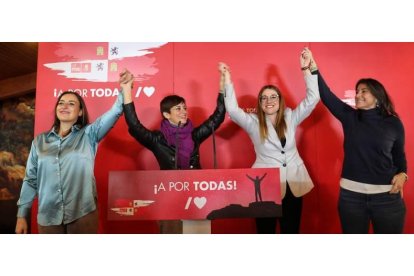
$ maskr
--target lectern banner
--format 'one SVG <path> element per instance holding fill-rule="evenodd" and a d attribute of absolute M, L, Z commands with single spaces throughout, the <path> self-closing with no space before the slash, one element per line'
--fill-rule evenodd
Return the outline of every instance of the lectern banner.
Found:
<path fill-rule="evenodd" d="M 256 168 L 254 169 L 226 169 L 204 170 L 134 171 L 112 171 L 109 175 L 108 204 L 108 220 L 157 220 L 180 219 L 204 219 L 277 216 L 281 216 L 281 199 L 279 170 L 275 168 Z"/>

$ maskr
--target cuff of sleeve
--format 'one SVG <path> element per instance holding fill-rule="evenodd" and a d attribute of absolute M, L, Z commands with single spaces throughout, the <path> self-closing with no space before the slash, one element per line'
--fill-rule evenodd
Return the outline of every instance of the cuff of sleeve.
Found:
<path fill-rule="evenodd" d="M 18 208 L 17 217 L 25 217 L 25 218 L 29 216 L 31 209 L 32 208 L 28 208 L 20 207 Z"/>
<path fill-rule="evenodd" d="M 134 103 L 132 101 L 131 103 L 123 104 L 123 107 L 124 111 L 133 110 L 135 109 Z"/>

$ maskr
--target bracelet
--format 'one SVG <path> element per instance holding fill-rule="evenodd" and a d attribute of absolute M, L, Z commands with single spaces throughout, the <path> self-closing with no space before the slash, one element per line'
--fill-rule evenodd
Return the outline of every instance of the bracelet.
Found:
<path fill-rule="evenodd" d="M 301 67 L 301 70 L 304 71 L 310 69 L 310 65 L 309 65 L 305 67 Z"/>
<path fill-rule="evenodd" d="M 315 65 L 314 67 L 310 67 L 309 69 L 311 72 L 312 73 L 318 70 L 318 69 Z"/>

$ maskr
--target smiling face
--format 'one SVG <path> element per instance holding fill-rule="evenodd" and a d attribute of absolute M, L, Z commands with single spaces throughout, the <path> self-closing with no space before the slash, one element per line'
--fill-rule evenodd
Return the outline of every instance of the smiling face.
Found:
<path fill-rule="evenodd" d="M 276 114 L 279 109 L 279 96 L 278 92 L 273 89 L 268 88 L 263 91 L 259 97 L 260 105 L 261 108 L 266 115 L 269 115 Z"/>
<path fill-rule="evenodd" d="M 68 123 L 75 124 L 80 116 L 82 116 L 82 111 L 80 107 L 80 103 L 76 96 L 72 94 L 66 94 L 62 96 L 57 104 L 56 109 L 56 115 L 60 123 Z"/>
<path fill-rule="evenodd" d="M 368 87 L 365 83 L 360 83 L 357 87 L 356 91 L 355 100 L 355 106 L 357 109 L 361 109 L 365 110 L 372 109 L 376 107 L 377 100 Z"/>
<path fill-rule="evenodd" d="M 178 125 L 180 121 L 182 126 L 183 125 L 187 123 L 188 116 L 187 107 L 185 103 L 181 103 L 179 104 L 174 106 L 170 108 L 169 112 L 163 112 L 164 117 L 169 120 L 170 123 L 174 125 Z"/>

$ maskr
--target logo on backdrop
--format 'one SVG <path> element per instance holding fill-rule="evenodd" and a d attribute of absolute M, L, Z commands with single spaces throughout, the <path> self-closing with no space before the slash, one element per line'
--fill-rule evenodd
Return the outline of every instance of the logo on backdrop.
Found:
<path fill-rule="evenodd" d="M 120 207 L 112 208 L 110 209 L 120 215 L 127 216 L 133 216 L 135 212 L 136 212 L 138 208 L 148 206 L 154 202 L 155 201 L 149 200 L 130 200 L 132 201 L 126 200 L 118 200 L 117 205 L 120 205 L 125 207 Z"/>
<path fill-rule="evenodd" d="M 65 44 L 61 43 L 61 48 L 56 54 L 66 60 L 68 56 L 74 61 L 68 61 L 44 64 L 46 67 L 56 71 L 60 71 L 58 74 L 74 80 L 94 82 L 114 82 L 118 81 L 118 74 L 111 74 L 114 72 L 119 72 L 124 68 L 126 64 L 131 65 L 135 64 L 134 68 L 127 66 L 138 80 L 143 80 L 157 73 L 158 69 L 155 66 L 155 59 L 146 56 L 153 53 L 150 49 L 158 48 L 167 43 L 104 43 L 100 46 L 91 45 L 92 49 L 88 52 L 84 50 L 73 49 L 70 44 Z M 89 54 L 84 54 L 86 52 Z"/>
<path fill-rule="evenodd" d="M 57 75 L 62 76 L 72 81 L 85 82 L 118 82 L 119 74 L 124 68 L 128 68 L 134 75 L 136 81 L 148 80 L 150 77 L 155 75 L 159 70 L 156 66 L 156 59 L 150 56 L 154 50 L 166 44 L 167 43 L 99 43 L 83 44 L 81 48 L 75 43 L 60 43 L 58 49 L 55 53 L 59 60 L 65 60 L 60 62 L 44 63 L 43 65 L 51 70 L 56 71 Z M 58 97 L 62 92 L 67 90 L 76 92 L 83 97 L 115 97 L 120 93 L 119 88 L 97 87 L 92 88 L 76 87 L 71 88 L 54 88 L 53 96 Z M 150 98 L 156 91 L 155 86 L 139 86 L 134 88 L 133 95 L 137 98 L 142 94 Z"/>

